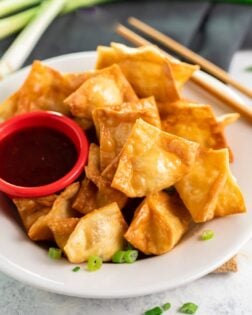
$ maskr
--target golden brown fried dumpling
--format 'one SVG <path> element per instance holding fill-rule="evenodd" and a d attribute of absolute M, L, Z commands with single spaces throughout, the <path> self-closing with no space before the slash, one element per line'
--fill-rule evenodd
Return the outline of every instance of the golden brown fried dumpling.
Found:
<path fill-rule="evenodd" d="M 114 56 L 117 55 L 115 59 L 110 59 L 111 64 L 118 63 L 124 74 L 136 92 L 139 97 L 143 97 L 154 96 L 156 100 L 161 101 L 167 101 L 165 100 L 174 101 L 179 99 L 179 94 L 174 80 L 169 62 L 163 57 L 155 47 L 148 46 L 137 48 L 131 48 L 121 44 L 116 43 L 112 43 L 111 48 L 114 52 L 110 55 Z M 103 60 L 103 46 L 98 46 L 98 58 L 96 67 L 99 69 L 103 67 L 105 63 Z"/>
<path fill-rule="evenodd" d="M 49 229 L 50 229 L 53 234 L 54 239 L 59 248 L 63 250 L 66 244 L 69 237 L 73 231 L 80 219 L 78 218 L 63 218 L 59 219 L 52 219 L 48 224 Z"/>
<path fill-rule="evenodd" d="M 90 143 L 88 158 L 88 163 L 85 169 L 86 176 L 95 183 L 97 182 L 97 178 L 99 177 L 101 173 L 100 168 L 100 147 L 93 143 L 91 145 Z"/>
<path fill-rule="evenodd" d="M 178 61 L 171 57 L 164 56 L 157 47 L 150 46 L 146 46 L 138 48 L 131 48 L 121 44 L 115 43 L 111 43 L 111 47 L 98 46 L 97 50 L 98 54 L 96 68 L 101 69 L 109 66 L 114 63 L 119 64 L 127 78 L 134 88 L 140 97 L 153 95 L 159 101 L 173 101 L 180 98 L 178 91 L 199 67 Z"/>
<path fill-rule="evenodd" d="M 100 156 L 101 170 L 105 169 L 120 152 L 128 137 L 136 120 L 140 118 L 159 127 L 160 127 L 160 121 L 156 105 L 154 106 L 146 107 L 142 110 L 128 111 L 116 111 L 105 108 L 99 108 L 93 111 L 93 116 L 94 122 L 98 135 L 100 142 Z"/>
<path fill-rule="evenodd" d="M 65 100 L 65 104 L 69 107 L 71 112 L 73 116 L 90 120 L 92 120 L 92 112 L 95 108 L 102 107 L 108 107 L 115 106 L 119 105 L 124 102 L 137 101 L 138 99 L 134 91 L 123 74 L 121 70 L 118 65 L 113 65 L 113 66 L 97 72 L 88 79 L 72 94 Z"/>
<path fill-rule="evenodd" d="M 246 211 L 245 205 L 242 194 L 231 173 L 229 167 L 229 155 L 227 149 L 216 150 L 208 149 L 201 149 L 195 163 L 188 174 L 183 177 L 175 186 L 179 194 L 185 205 L 190 212 L 192 217 L 195 222 L 204 222 L 212 219 L 217 216 L 223 216 L 235 213 L 240 213 Z"/>
<path fill-rule="evenodd" d="M 136 248 L 147 255 L 158 255 L 163 254 L 171 250 L 176 245 L 183 235 L 188 230 L 188 226 L 191 218 L 187 210 L 180 199 L 177 193 L 170 195 L 164 192 L 159 192 L 147 196 L 137 209 L 134 215 L 134 217 L 125 235 L 126 240 Z"/>
<path fill-rule="evenodd" d="M 72 201 L 79 189 L 79 183 L 74 183 L 69 186 L 58 196 L 53 204 L 52 208 L 48 214 L 39 217 L 32 225 L 29 230 L 28 235 L 31 239 L 35 241 L 44 240 L 52 240 L 53 236 L 51 231 L 47 225 L 52 221 L 50 220 L 68 218 L 77 216 L 76 211 L 72 209 Z"/>
<path fill-rule="evenodd" d="M 113 106 L 111 109 L 121 112 L 125 112 L 138 111 L 145 113 L 145 121 L 146 121 L 151 124 L 160 128 L 161 128 L 161 123 L 158 108 L 154 96 L 149 96 L 151 97 L 144 98 L 134 102 L 122 103 L 121 105 L 117 106 Z"/>
<path fill-rule="evenodd" d="M 211 148 L 218 149 L 227 147 L 227 143 L 224 134 L 224 126 L 231 122 L 235 121 L 240 115 L 234 114 L 226 115 L 220 118 L 219 122 L 213 112 L 212 108 L 208 105 L 195 104 L 184 101 L 180 101 L 173 104 L 168 104 L 166 109 L 167 113 L 162 116 L 162 129 L 168 132 L 185 138 L 189 140 L 197 142 L 206 148 Z"/>
<path fill-rule="evenodd" d="M 96 179 L 98 187 L 90 180 L 86 178 L 82 181 L 80 189 L 73 204 L 73 208 L 84 214 L 88 213 L 96 209 L 104 206 L 112 202 L 116 202 L 121 210 L 124 207 L 127 201 L 127 197 L 121 192 L 111 187 L 109 182 L 101 177 L 97 178 Z"/>
<path fill-rule="evenodd" d="M 124 242 L 123 236 L 127 229 L 127 224 L 126 224 L 119 208 L 116 203 L 111 203 L 104 207 L 93 211 L 81 218 L 81 219 L 70 236 L 64 248 L 65 253 L 70 262 L 75 263 L 79 263 L 87 261 L 90 256 L 95 255 L 99 256 L 105 261 L 109 261 L 115 252 L 123 248 Z"/>
<path fill-rule="evenodd" d="M 184 175 L 188 173 L 195 160 L 196 155 L 199 145 L 195 143 L 165 132 L 145 122 L 139 118 L 136 122 L 130 135 L 120 154 L 119 164 L 112 182 L 112 187 L 121 191 L 129 197 L 141 197 L 153 192 L 157 192 L 172 185 L 181 179 Z"/>
<path fill-rule="evenodd" d="M 180 61 L 171 57 L 167 57 L 167 58 L 169 61 L 171 67 L 172 73 L 174 77 L 176 84 L 177 88 L 180 90 L 183 86 L 191 77 L 195 71 L 199 69 L 199 66 L 197 65 L 193 65 L 183 62 Z"/>
<path fill-rule="evenodd" d="M 34 62 L 27 78 L 19 90 L 0 105 L 0 120 L 6 120 L 18 114 L 41 110 L 47 110 L 56 111 L 68 115 L 70 112 L 67 105 L 63 102 L 65 98 L 73 92 L 81 83 L 84 76 L 83 74 L 72 76 L 74 75 L 64 75 L 57 71 L 43 64 L 39 61 L 34 61 Z"/>
<path fill-rule="evenodd" d="M 28 232 L 29 229 L 36 220 L 40 217 L 47 214 L 51 209 L 52 206 L 54 202 L 57 197 L 57 195 L 50 195 L 48 196 L 30 199 L 28 198 L 14 198 L 13 201 L 16 206 L 25 228 Z"/>

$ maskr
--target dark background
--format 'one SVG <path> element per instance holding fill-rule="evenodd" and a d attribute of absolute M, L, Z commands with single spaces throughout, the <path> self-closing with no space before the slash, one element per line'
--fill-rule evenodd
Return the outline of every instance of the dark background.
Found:
<path fill-rule="evenodd" d="M 240 49 L 252 49 L 252 5 L 218 4 L 205 1 L 155 1 L 125 1 L 97 6 L 87 9 L 80 9 L 72 13 L 59 17 L 52 23 L 44 34 L 26 62 L 26 64 L 30 64 L 34 59 L 43 59 L 58 55 L 75 52 L 89 50 L 95 50 L 98 44 L 108 45 L 112 41 L 118 41 L 126 43 L 122 38 L 115 34 L 115 27 L 119 22 L 127 25 L 126 21 L 128 16 L 135 16 L 155 27 L 219 65 L 227 69 L 234 52 Z M 11 43 L 15 36 L 11 37 L 0 42 L 0 54 L 1 56 Z"/>

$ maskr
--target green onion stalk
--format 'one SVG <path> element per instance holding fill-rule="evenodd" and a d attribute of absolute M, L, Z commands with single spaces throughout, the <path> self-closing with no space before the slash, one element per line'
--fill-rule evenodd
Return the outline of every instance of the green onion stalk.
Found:
<path fill-rule="evenodd" d="M 0 39 L 7 37 L 21 30 L 30 23 L 31 19 L 37 14 L 42 6 L 37 4 L 43 4 L 43 2 L 47 2 L 47 0 L 2 0 L 0 3 L 0 17 L 8 15 L 8 16 L 0 20 Z M 107 3 L 115 1 L 117 0 L 66 0 L 60 14 L 66 14 L 74 11 L 80 8 L 90 7 L 94 5 Z M 23 10 L 21 13 L 17 12 Z M 14 15 L 10 15 L 14 13 Z M 29 9 L 26 8 L 29 7 Z"/>

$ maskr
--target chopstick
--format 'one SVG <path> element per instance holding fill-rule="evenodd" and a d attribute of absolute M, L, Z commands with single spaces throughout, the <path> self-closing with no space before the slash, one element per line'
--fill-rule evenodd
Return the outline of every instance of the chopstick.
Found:
<path fill-rule="evenodd" d="M 197 64 L 203 69 L 220 80 L 232 86 L 242 93 L 251 98 L 252 98 L 252 90 L 249 89 L 233 79 L 229 75 L 229 74 L 222 69 L 211 62 L 192 51 L 171 38 L 145 23 L 131 16 L 128 20 L 129 24 L 130 24 L 145 34 L 149 36 L 175 52 L 185 58 L 189 61 Z"/>
<path fill-rule="evenodd" d="M 252 108 L 251 108 L 243 103 L 233 99 L 232 94 L 223 93 L 223 90 L 219 88 L 215 85 L 208 81 L 207 82 L 201 72 L 196 71 L 191 78 L 192 81 L 199 86 L 204 90 L 219 100 L 226 105 L 230 107 L 241 114 L 241 115 L 252 123 Z M 121 24 L 119 24 L 116 29 L 116 32 L 130 42 L 137 46 L 153 45 L 152 43 L 142 37 Z M 160 49 L 163 54 L 170 58 L 174 58 L 166 52 Z"/>

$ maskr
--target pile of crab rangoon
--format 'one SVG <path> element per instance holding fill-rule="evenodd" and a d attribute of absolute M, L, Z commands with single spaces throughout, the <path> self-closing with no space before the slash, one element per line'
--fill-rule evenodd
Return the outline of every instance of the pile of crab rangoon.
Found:
<path fill-rule="evenodd" d="M 0 116 L 3 121 L 13 116 L 27 112 L 39 110 L 49 110 L 61 112 L 76 121 L 90 136 L 90 148 L 88 162 L 84 172 L 84 179 L 80 182 L 75 182 L 58 194 L 32 199 L 13 199 L 30 239 L 36 241 L 55 241 L 70 262 L 76 263 L 86 262 L 91 255 L 99 256 L 105 261 L 110 261 L 114 253 L 122 249 L 128 243 L 146 255 L 161 255 L 171 250 L 188 230 L 192 222 L 201 223 L 218 217 L 246 212 L 243 196 L 229 168 L 229 164 L 234 158 L 224 136 L 224 128 L 237 119 L 239 115 L 235 113 L 215 117 L 211 106 L 182 99 L 181 88 L 198 67 L 166 57 L 155 47 L 130 48 L 121 44 L 112 43 L 110 47 L 98 46 L 96 69 L 82 73 L 63 74 L 35 60 L 23 86 L 0 106 Z"/>

